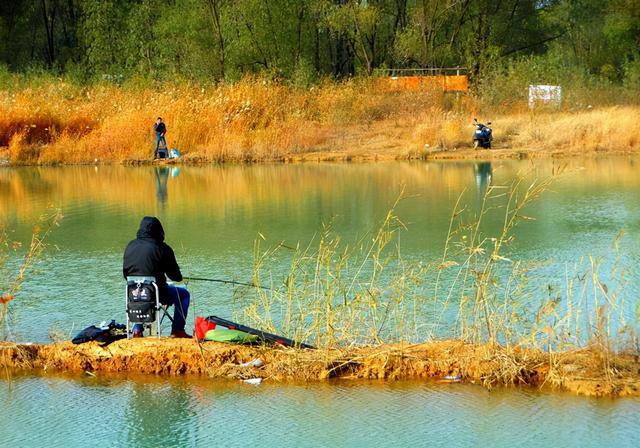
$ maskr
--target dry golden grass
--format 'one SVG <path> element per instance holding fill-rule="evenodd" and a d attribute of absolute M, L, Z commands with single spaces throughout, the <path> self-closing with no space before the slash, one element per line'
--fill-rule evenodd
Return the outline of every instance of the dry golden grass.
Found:
<path fill-rule="evenodd" d="M 246 79 L 238 84 L 204 88 L 187 84 L 179 85 L 161 91 L 107 86 L 80 88 L 61 82 L 11 93 L 5 91 L 0 112 L 0 146 L 10 146 L 10 158 L 15 163 L 74 163 L 92 161 L 96 158 L 102 161 L 149 158 L 153 142 L 152 125 L 158 115 L 163 116 L 168 126 L 167 140 L 170 146 L 177 145 L 185 154 L 217 161 L 229 160 L 240 161 L 269 160 L 281 158 L 285 154 L 307 151 L 325 141 L 329 129 L 383 119 L 405 104 L 403 98 L 374 93 L 370 84 L 363 82 L 332 84 L 309 90 L 301 90 L 256 79 Z M 416 100 L 424 101 L 425 94 Z"/>
<path fill-rule="evenodd" d="M 154 143 L 152 126 L 157 116 L 163 116 L 168 127 L 167 141 L 170 147 L 177 146 L 189 160 L 220 161 L 249 161 L 370 158 L 381 159 L 425 157 L 433 148 L 451 150 L 469 148 L 477 102 L 472 96 L 445 96 L 440 92 L 381 92 L 371 80 L 356 80 L 340 83 L 328 82 L 310 89 L 300 89 L 256 78 L 247 78 L 236 84 L 205 87 L 184 83 L 159 88 L 119 87 L 111 85 L 80 87 L 59 80 L 40 83 L 34 87 L 0 91 L 0 144 L 6 157 L 16 164 L 109 162 L 150 159 Z M 580 153 L 600 151 L 637 151 L 640 147 L 640 132 L 634 118 L 640 115 L 640 106 L 631 106 L 575 111 L 551 111 L 522 112 L 523 108 L 514 106 L 513 110 L 485 110 L 478 118 L 482 121 L 493 121 L 496 147 L 501 149 Z"/>
<path fill-rule="evenodd" d="M 640 147 L 640 131 L 637 125 L 637 119 L 640 115 L 640 107 L 634 106 L 625 106 L 573 112 L 547 113 L 536 114 L 531 113 L 500 117 L 496 119 L 495 132 L 504 137 L 504 143 L 515 148 L 537 148 L 557 152 L 576 152 L 585 153 L 597 151 L 637 151 Z"/>

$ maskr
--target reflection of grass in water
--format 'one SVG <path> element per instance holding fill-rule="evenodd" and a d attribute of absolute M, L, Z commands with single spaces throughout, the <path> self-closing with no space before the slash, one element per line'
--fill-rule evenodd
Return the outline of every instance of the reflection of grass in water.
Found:
<path fill-rule="evenodd" d="M 384 201 L 394 200 L 387 186 L 391 183 L 405 183 L 408 191 L 425 190 L 426 198 L 443 204 L 451 191 L 459 191 L 468 186 L 473 176 L 474 162 L 432 162 L 400 163 L 390 162 L 377 164 L 323 165 L 306 164 L 293 166 L 268 165 L 182 168 L 178 177 L 170 177 L 168 184 L 169 208 L 177 205 L 176 198 L 180 198 L 180 206 L 189 211 L 207 209 L 221 218 L 231 213 L 229 204 L 239 203 L 249 214 L 266 205 L 276 208 L 290 207 L 296 211 L 314 206 L 319 197 L 323 203 L 339 203 L 345 198 L 344 191 L 351 190 L 363 194 L 369 191 L 375 192 Z M 28 168 L 0 170 L 0 185 L 4 187 L 0 204 L 0 224 L 17 217 L 23 222 L 38 219 L 43 203 L 56 202 L 64 209 L 84 204 L 99 204 L 111 207 L 133 206 L 141 201 L 147 202 L 156 195 L 154 168 L 144 167 L 100 167 Z M 602 159 L 581 159 L 568 162 L 573 166 L 583 166 L 585 170 L 566 177 L 558 188 L 569 195 L 575 191 L 600 194 L 605 191 L 634 190 L 640 185 L 640 178 L 637 174 L 637 159 L 612 158 Z M 510 178 L 521 168 L 522 163 L 503 161 L 493 163 L 494 167 L 500 167 L 499 177 Z M 538 171 L 543 173 L 551 170 L 554 161 L 535 161 Z M 365 181 L 372 189 L 359 188 Z"/>
<path fill-rule="evenodd" d="M 445 196 L 448 188 L 462 188 L 468 181 L 471 165 L 454 168 L 433 170 L 429 179 L 424 176 L 425 169 L 423 164 L 400 163 L 382 163 L 376 166 L 363 165 L 318 166 L 314 165 L 280 166 L 269 165 L 213 167 L 182 168 L 178 178 L 170 177 L 168 184 L 169 206 L 173 205 L 172 199 L 180 198 L 180 204 L 190 210 L 202 208 L 203 204 L 218 216 L 222 217 L 229 213 L 229 203 L 239 203 L 250 213 L 266 204 L 280 208 L 290 204 L 302 209 L 307 207 L 320 196 L 323 202 L 339 202 L 343 196 L 340 190 L 353 188 L 355 180 L 365 178 L 377 187 L 376 191 L 384 192 L 385 186 L 399 178 L 414 188 L 429 188 L 435 194 Z M 131 205 L 154 197 L 156 193 L 155 175 L 152 168 L 114 167 L 73 167 L 59 168 L 23 168 L 0 171 L 0 183 L 6 185 L 0 209 L 0 223 L 16 215 L 23 219 L 36 219 L 40 211 L 40 203 L 50 201 L 55 198 L 73 206 L 78 202 L 107 204 L 111 206 Z M 389 168 L 393 166 L 393 176 L 389 175 Z M 340 189 L 336 189 L 336 182 L 340 183 Z M 430 182 L 434 176 L 438 182 Z"/>
<path fill-rule="evenodd" d="M 544 291 L 531 287 L 529 274 L 531 267 L 527 262 L 509 259 L 507 250 L 515 238 L 515 229 L 519 223 L 533 219 L 524 210 L 545 191 L 553 177 L 525 185 L 521 176 L 507 186 L 490 185 L 485 192 L 479 212 L 473 217 L 458 201 L 453 209 L 443 257 L 428 264 L 403 260 L 399 242 L 404 225 L 395 213 L 396 202 L 376 230 L 366 234 L 353 244 L 347 244 L 326 225 L 308 247 L 285 248 L 281 244 L 263 251 L 260 238 L 255 245 L 254 282 L 273 286 L 271 291 L 256 289 L 250 297 L 241 297 L 243 318 L 256 326 L 324 347 L 344 347 L 353 345 L 426 341 L 446 336 L 472 343 L 487 343 L 505 348 L 497 359 L 517 379 L 519 364 L 506 354 L 526 348 L 540 349 L 548 353 L 552 372 L 548 377 L 553 380 L 553 370 L 562 354 L 577 348 L 587 348 L 594 351 L 604 371 L 611 375 L 611 354 L 616 351 L 637 347 L 637 315 L 631 319 L 624 312 L 628 309 L 624 288 L 629 275 L 616 260 L 605 276 L 601 260 L 590 258 L 587 266 L 578 263 L 561 274 L 558 285 L 548 285 Z M 497 213 L 502 216 L 503 227 L 496 235 L 484 235 L 482 225 L 484 218 Z M 281 256 L 290 256 L 289 270 L 279 282 L 270 262 Z M 620 237 L 614 246 L 618 259 Z M 603 281 L 609 277 L 610 289 Z"/>

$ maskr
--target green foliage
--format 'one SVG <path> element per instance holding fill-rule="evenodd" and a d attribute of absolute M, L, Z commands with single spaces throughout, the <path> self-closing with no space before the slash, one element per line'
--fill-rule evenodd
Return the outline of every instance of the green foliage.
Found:
<path fill-rule="evenodd" d="M 291 78 L 291 82 L 294 86 L 303 88 L 307 88 L 313 85 L 317 79 L 315 71 L 311 64 L 305 60 L 301 60 L 296 66 L 293 71 Z"/>
<path fill-rule="evenodd" d="M 637 92 L 640 90 L 640 53 L 637 53 L 634 58 L 629 60 L 623 65 L 624 79 L 624 83 L 626 87 Z"/>
<path fill-rule="evenodd" d="M 132 44 L 136 41 L 126 39 L 130 34 L 123 33 L 126 16 L 126 2 L 122 0 L 105 0 L 98 2 L 87 2 L 84 6 L 84 16 L 80 26 L 80 35 L 85 47 L 85 62 L 91 73 L 99 78 L 116 81 L 123 77 L 125 48 L 126 43 Z"/>
<path fill-rule="evenodd" d="M 613 50 L 613 56 L 617 58 L 626 58 L 637 52 L 640 41 L 640 0 L 614 0 L 610 2 L 611 6 L 605 17 L 604 34 Z"/>
<path fill-rule="evenodd" d="M 0 88 L 6 89 L 9 85 L 11 82 L 11 75 L 7 66 L 3 64 L 0 64 Z"/>
<path fill-rule="evenodd" d="M 272 78 L 289 79 L 296 85 L 307 86 L 328 75 L 337 77 L 370 74 L 377 68 L 417 68 L 451 66 L 465 66 L 471 70 L 475 86 L 485 85 L 498 74 L 522 69 L 521 78 L 536 77 L 535 61 L 544 61 L 551 69 L 544 78 L 568 78 L 558 74 L 571 70 L 582 75 L 585 70 L 604 81 L 632 86 L 640 32 L 640 0 L 507 0 L 500 2 L 485 0 L 455 1 L 451 0 L 213 0 L 16 0 L 0 4 L 0 62 L 14 72 L 42 69 L 78 82 L 105 81 L 121 83 L 131 78 L 153 80 L 183 79 L 210 82 L 239 79 L 247 74 L 260 73 Z M 564 61 L 565 68 L 555 65 L 557 61 Z"/>

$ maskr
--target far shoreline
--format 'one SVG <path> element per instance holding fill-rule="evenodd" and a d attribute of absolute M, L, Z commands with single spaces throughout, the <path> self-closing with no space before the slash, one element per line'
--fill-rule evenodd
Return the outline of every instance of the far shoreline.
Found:
<path fill-rule="evenodd" d="M 31 163 L 12 163 L 7 156 L 7 148 L 0 148 L 0 167 L 14 168 L 19 167 L 87 166 L 199 166 L 222 165 L 248 165 L 330 163 L 361 163 L 403 161 L 478 161 L 552 159 L 565 160 L 579 158 L 591 158 L 633 156 L 640 154 L 637 149 L 610 149 L 594 151 L 566 150 L 554 150 L 543 148 L 500 148 L 490 149 L 456 148 L 450 149 L 430 148 L 421 153 L 416 153 L 400 148 L 379 153 L 365 150 L 343 151 L 313 151 L 302 153 L 292 153 L 271 158 L 218 160 L 203 156 L 189 154 L 178 159 L 158 159 L 91 160 L 67 162 Z"/>

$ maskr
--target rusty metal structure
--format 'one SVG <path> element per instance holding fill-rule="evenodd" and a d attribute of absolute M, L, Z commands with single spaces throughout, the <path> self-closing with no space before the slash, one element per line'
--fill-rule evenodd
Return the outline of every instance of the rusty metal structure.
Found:
<path fill-rule="evenodd" d="M 446 92 L 467 92 L 469 89 L 469 85 L 467 69 L 462 67 L 454 67 L 452 68 L 399 69 L 382 69 L 376 70 L 375 74 L 379 77 L 378 82 L 381 89 L 388 91 L 407 91 L 440 90 Z"/>

